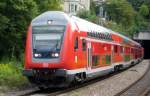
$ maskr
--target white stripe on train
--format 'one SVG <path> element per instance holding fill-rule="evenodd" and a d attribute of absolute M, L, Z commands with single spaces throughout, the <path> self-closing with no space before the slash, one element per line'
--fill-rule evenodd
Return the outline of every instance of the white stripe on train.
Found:
<path fill-rule="evenodd" d="M 134 59 L 132 60 L 131 60 L 128 62 L 120 62 L 114 63 L 109 66 L 106 66 L 93 69 L 89 68 L 84 68 L 69 70 L 67 70 L 67 74 L 74 74 L 84 72 L 86 72 L 86 74 L 91 74 L 92 73 L 99 72 L 111 69 L 113 70 L 114 68 L 114 66 L 122 64 L 124 66 L 122 67 L 127 67 L 131 65 L 132 62 L 136 62 L 138 60 Z"/>

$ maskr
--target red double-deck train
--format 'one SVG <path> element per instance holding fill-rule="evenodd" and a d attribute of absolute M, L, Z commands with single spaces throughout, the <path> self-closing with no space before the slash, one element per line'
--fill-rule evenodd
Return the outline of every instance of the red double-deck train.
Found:
<path fill-rule="evenodd" d="M 26 46 L 25 59 L 25 66 L 23 72 L 24 75 L 27 76 L 30 81 L 35 84 L 41 88 L 45 86 L 56 86 L 60 87 L 63 86 L 67 86 L 73 82 L 80 82 L 110 73 L 110 72 L 115 71 L 126 68 L 141 61 L 143 57 L 144 51 L 140 44 L 122 35 L 111 30 L 95 24 L 74 16 L 70 16 L 62 12 L 56 11 L 49 11 L 40 15 L 33 20 L 30 25 L 27 34 Z"/>

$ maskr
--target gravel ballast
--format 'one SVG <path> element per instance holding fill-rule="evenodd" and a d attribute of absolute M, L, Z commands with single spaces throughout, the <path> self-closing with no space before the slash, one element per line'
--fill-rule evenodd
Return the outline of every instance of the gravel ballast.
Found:
<path fill-rule="evenodd" d="M 113 96 L 115 95 L 132 84 L 133 83 L 135 82 L 144 75 L 147 70 L 149 65 L 149 61 L 147 60 L 143 60 L 142 62 L 135 66 L 119 74 L 113 76 L 109 78 L 95 83 L 78 89 L 62 94 L 58 95 L 59 96 Z"/>

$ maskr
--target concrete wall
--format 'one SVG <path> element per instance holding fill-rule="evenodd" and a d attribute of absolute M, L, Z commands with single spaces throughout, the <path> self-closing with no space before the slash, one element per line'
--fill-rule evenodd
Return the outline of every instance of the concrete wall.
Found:
<path fill-rule="evenodd" d="M 133 38 L 136 40 L 150 40 L 150 32 L 141 32 L 137 34 L 135 34 Z"/>

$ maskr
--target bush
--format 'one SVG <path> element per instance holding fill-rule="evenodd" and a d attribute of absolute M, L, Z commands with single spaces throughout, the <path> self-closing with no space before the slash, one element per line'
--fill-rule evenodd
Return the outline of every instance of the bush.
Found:
<path fill-rule="evenodd" d="M 22 75 L 21 70 L 22 69 L 21 66 L 15 66 L 17 65 L 13 63 L 15 62 L 9 62 L 11 63 L 4 64 L 0 63 L 0 86 L 15 87 L 19 87 L 26 83 L 27 83 L 27 79 Z"/>
<path fill-rule="evenodd" d="M 98 22 L 98 18 L 94 12 L 86 10 L 80 10 L 77 14 L 77 16 L 83 19 L 87 19 L 86 20 L 94 23 L 98 23 L 97 20 Z"/>

